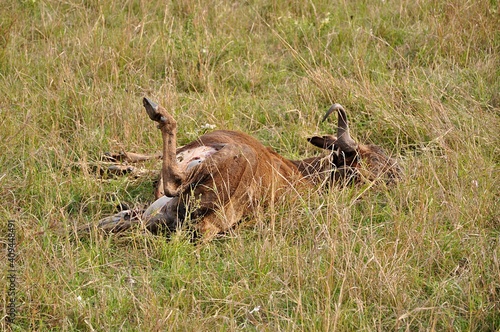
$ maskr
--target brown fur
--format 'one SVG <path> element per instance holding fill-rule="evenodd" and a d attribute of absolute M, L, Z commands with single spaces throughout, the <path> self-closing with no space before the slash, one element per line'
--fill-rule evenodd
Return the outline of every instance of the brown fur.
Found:
<path fill-rule="evenodd" d="M 309 143 L 330 152 L 321 156 L 298 160 L 290 160 L 285 158 L 247 134 L 235 131 L 218 130 L 204 135 L 183 147 L 177 148 L 176 136 L 177 132 L 177 124 L 174 118 L 162 107 L 144 97 L 143 103 L 150 118 L 158 124 L 163 140 L 162 168 L 160 186 L 156 193 L 158 198 L 164 195 L 171 197 L 156 214 L 146 216 L 146 227 L 153 232 L 163 227 L 173 231 L 186 220 L 192 220 L 194 229 L 208 239 L 231 228 L 244 216 L 250 214 L 257 204 L 268 202 L 285 193 L 291 187 L 300 187 L 338 182 L 359 182 L 365 180 L 373 181 L 379 178 L 385 178 L 389 183 L 398 177 L 400 170 L 395 160 L 387 156 L 380 147 L 373 145 L 359 145 L 352 140 L 349 135 L 345 112 L 341 106 L 336 104 L 331 107 L 324 119 L 336 109 L 339 113 L 339 124 L 338 135 L 341 139 L 331 135 L 311 137 Z M 99 223 L 109 228 L 118 219 L 108 219 Z M 189 160 L 177 160 L 181 156 L 189 156 Z M 143 156 L 135 155 L 136 159 L 143 160 Z M 126 228 L 121 223 L 120 230 Z M 188 166 L 192 161 L 195 166 Z M 204 154 L 200 158 L 197 154 Z"/>

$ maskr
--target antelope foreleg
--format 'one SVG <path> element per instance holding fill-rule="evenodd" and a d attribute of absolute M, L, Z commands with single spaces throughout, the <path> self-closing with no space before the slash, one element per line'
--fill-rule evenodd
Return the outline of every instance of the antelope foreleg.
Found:
<path fill-rule="evenodd" d="M 122 152 L 116 153 L 106 152 L 102 158 L 102 159 L 115 162 L 119 161 L 124 162 L 133 163 L 137 163 L 145 161 L 157 159 L 161 159 L 162 157 L 161 153 L 150 155 L 142 154 L 130 152 Z"/>

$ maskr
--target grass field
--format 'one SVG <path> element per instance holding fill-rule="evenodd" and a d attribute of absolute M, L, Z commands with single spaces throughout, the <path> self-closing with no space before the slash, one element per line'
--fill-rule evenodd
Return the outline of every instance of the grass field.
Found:
<path fill-rule="evenodd" d="M 498 331 L 500 327 L 500 157 L 500 6 L 498 0 L 260 1 L 83 1 L 3 0 L 0 6 L 0 225 L 1 330 L 7 328 L 7 220 L 14 220 L 17 245 L 17 317 L 11 327 L 13 331 Z M 80 239 L 73 237 L 76 227 L 112 214 L 119 203 L 142 204 L 153 201 L 152 180 L 146 177 L 100 178 L 93 167 L 105 151 L 159 152 L 162 137 L 142 108 L 141 98 L 146 95 L 166 106 L 178 120 L 181 145 L 205 132 L 204 124 L 247 132 L 291 159 L 320 153 L 304 139 L 311 135 L 335 132 L 334 122 L 320 123 L 321 116 L 334 101 L 346 106 L 355 140 L 381 145 L 400 159 L 405 177 L 392 188 L 361 186 L 337 188 L 328 193 L 313 191 L 293 200 L 286 197 L 256 214 L 232 232 L 205 245 L 192 244 L 184 231 L 174 235 L 171 240 L 133 230 L 121 236 L 94 235 Z M 147 167 L 160 169 L 156 161 Z"/>

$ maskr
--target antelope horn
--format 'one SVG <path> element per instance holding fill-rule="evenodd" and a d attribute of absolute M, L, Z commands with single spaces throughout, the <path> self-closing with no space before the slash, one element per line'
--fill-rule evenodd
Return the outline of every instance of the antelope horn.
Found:
<path fill-rule="evenodd" d="M 341 151 L 346 152 L 354 152 L 357 147 L 357 143 L 350 137 L 349 130 L 346 113 L 343 107 L 339 104 L 333 104 L 326 113 L 322 120 L 323 123 L 327 119 L 329 115 L 335 111 L 338 111 L 338 119 L 337 140 L 335 143 L 340 149 Z"/>

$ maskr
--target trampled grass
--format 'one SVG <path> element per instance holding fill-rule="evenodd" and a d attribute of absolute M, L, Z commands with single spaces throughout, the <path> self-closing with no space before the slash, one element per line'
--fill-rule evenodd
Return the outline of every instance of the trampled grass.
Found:
<path fill-rule="evenodd" d="M 17 315 L 13 330 L 231 331 L 236 330 L 295 331 L 373 331 L 497 331 L 500 327 L 500 226 L 499 203 L 500 17 L 498 1 L 249 1 L 245 2 L 207 1 L 32 1 L 3 1 L 0 10 L 0 158 L 0 233 L 7 234 L 7 220 L 15 220 L 17 244 Z M 151 179 L 100 178 L 93 167 L 105 151 L 158 152 L 161 136 L 142 108 L 141 97 L 148 96 L 170 109 L 178 120 L 181 145 L 204 133 L 204 124 L 247 132 L 291 159 L 320 153 L 304 139 L 310 135 L 334 132 L 333 123 L 319 123 L 322 113 L 335 101 L 347 108 L 354 137 L 360 141 L 377 143 L 400 158 L 405 177 L 392 188 L 347 187 L 325 192 L 304 193 L 300 200 L 284 197 L 267 209 L 261 209 L 232 232 L 204 246 L 190 243 L 185 233 L 176 234 L 169 240 L 134 230 L 117 237 L 94 234 L 82 240 L 73 236 L 76 227 L 114 213 L 117 203 L 142 204 L 153 200 Z M 2 297 L 1 328 L 6 328 L 7 295 Z M 7 259 L 2 248 L 0 275 L 6 281 Z M 9 283 L 1 283 L 3 295 Z"/>

